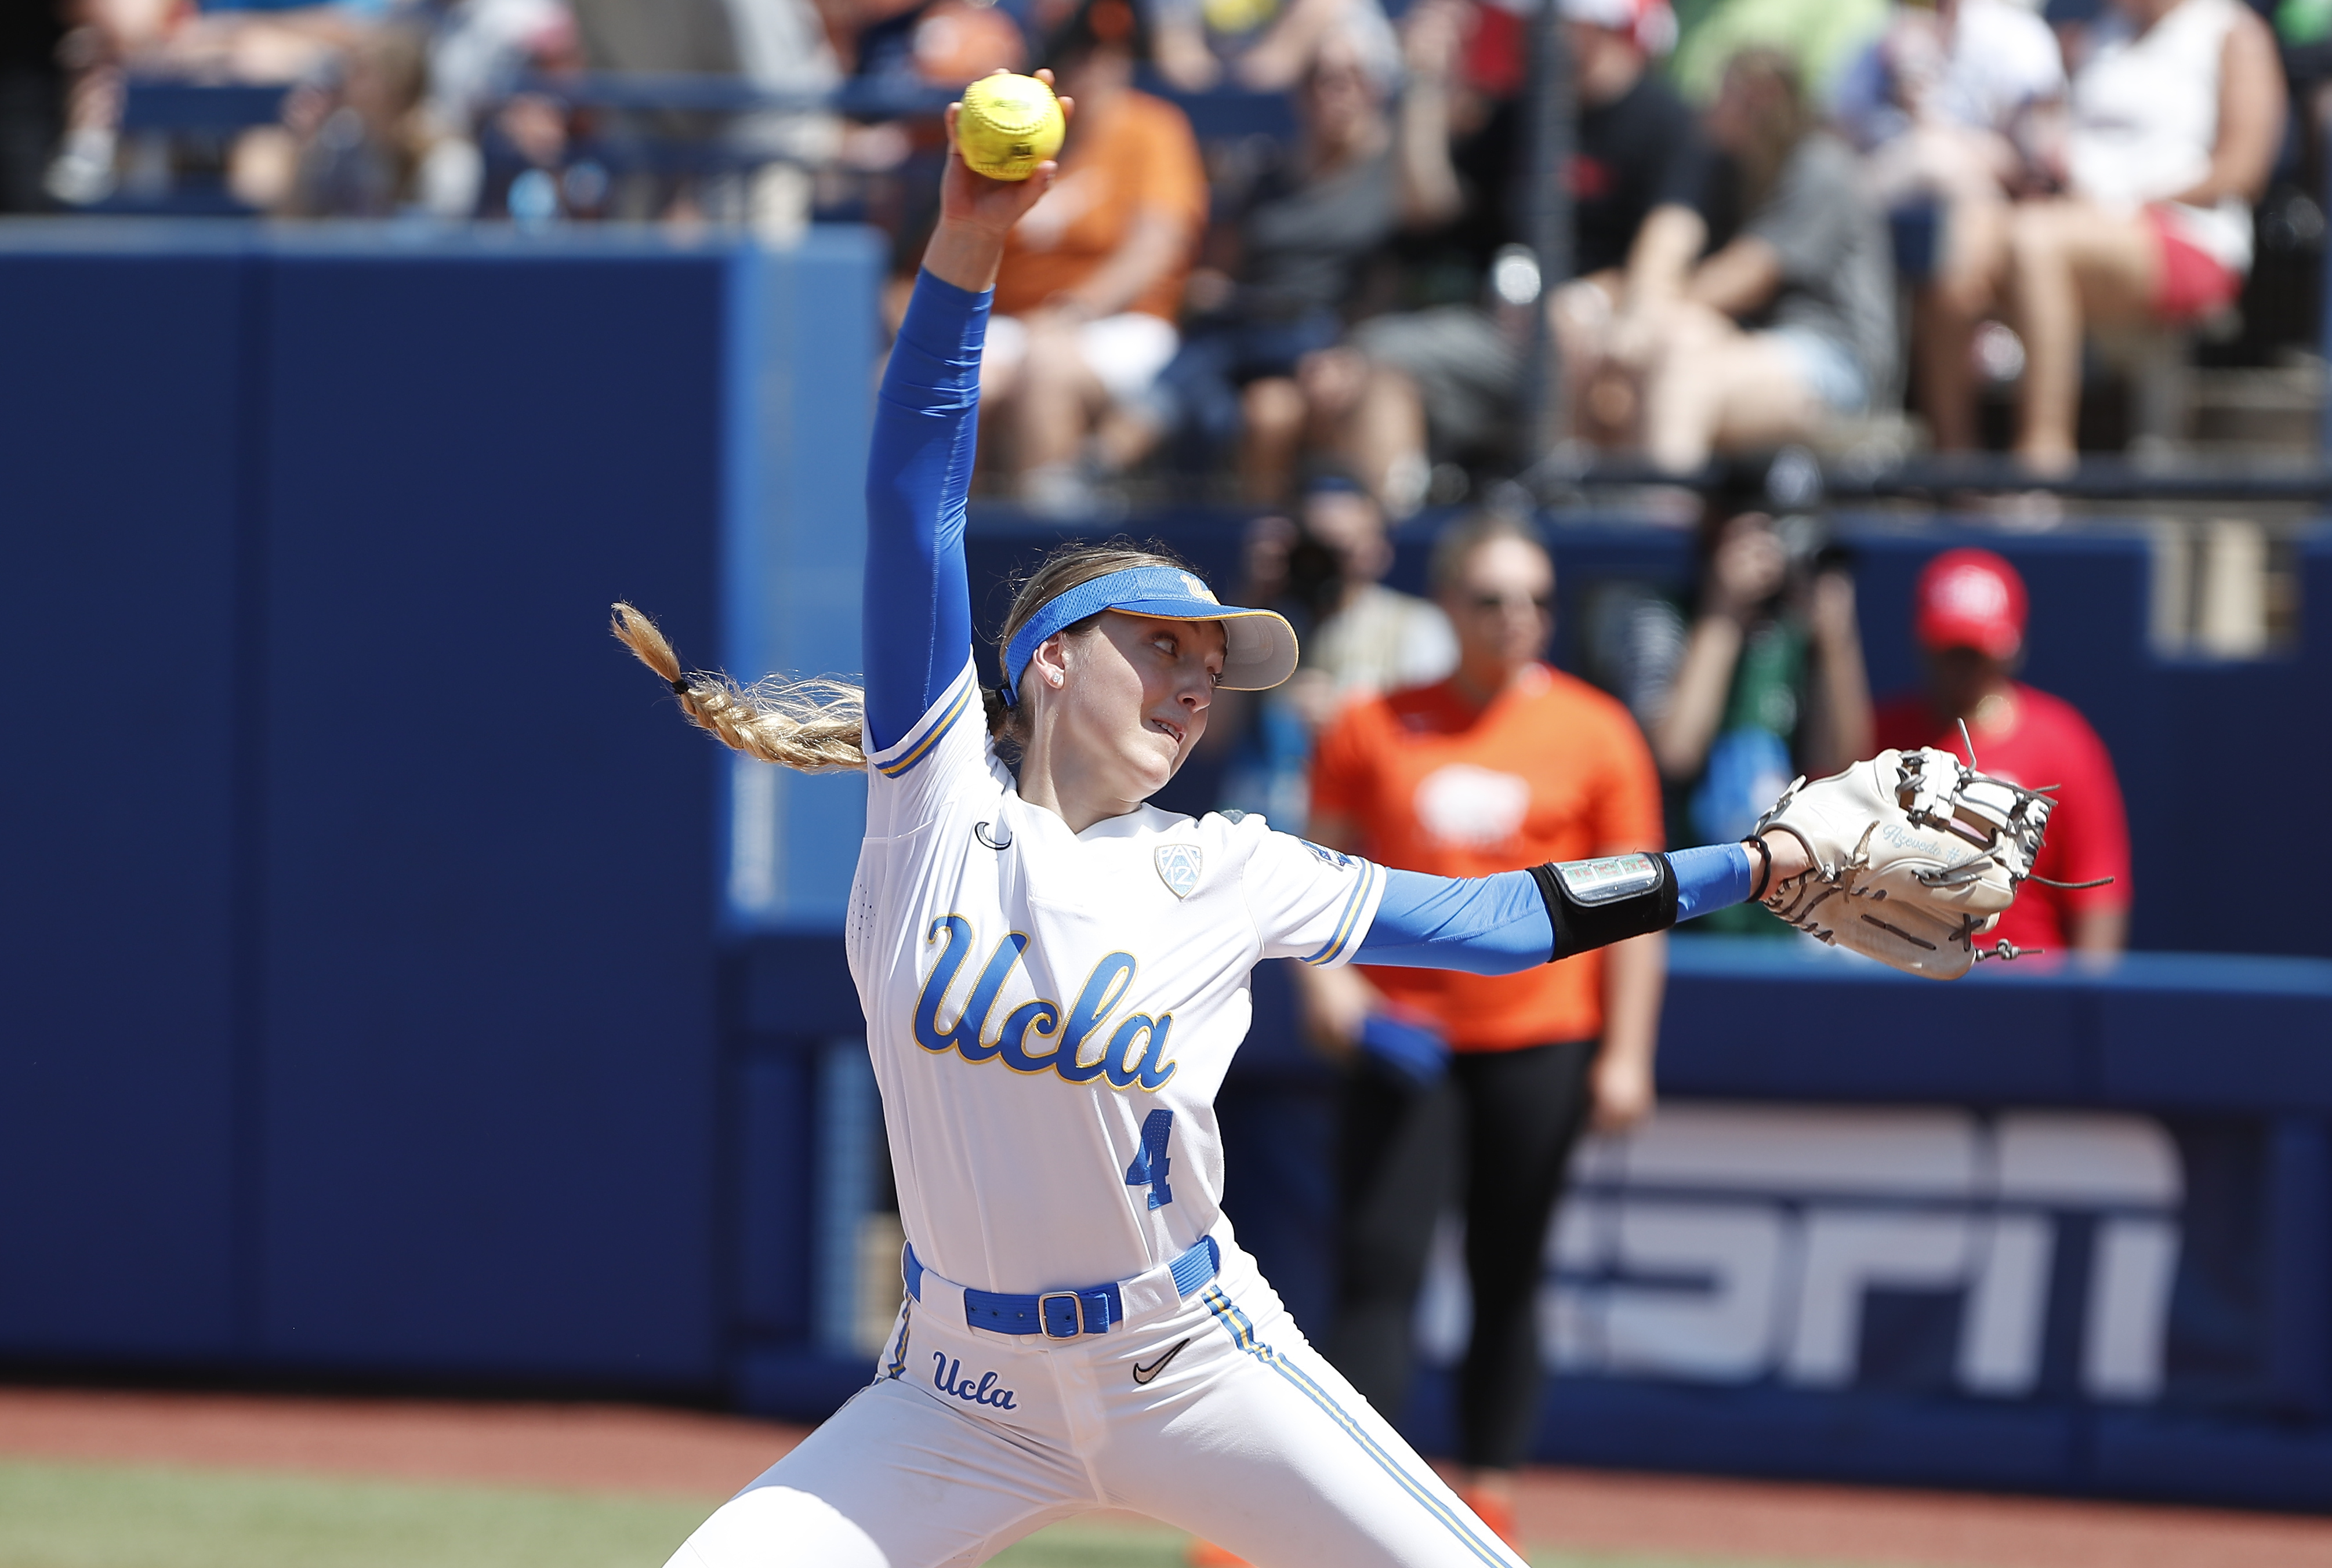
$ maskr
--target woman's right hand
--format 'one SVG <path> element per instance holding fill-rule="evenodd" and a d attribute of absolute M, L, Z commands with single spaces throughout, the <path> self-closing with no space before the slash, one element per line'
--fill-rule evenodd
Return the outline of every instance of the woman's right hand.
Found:
<path fill-rule="evenodd" d="M 1022 216 L 1043 197 L 1059 174 L 1058 161 L 1047 158 L 1024 181 L 1002 181 L 981 177 L 968 167 L 956 145 L 956 131 L 962 104 L 959 101 L 947 107 L 945 120 L 950 153 L 942 177 L 940 223 L 925 253 L 924 268 L 943 281 L 975 292 L 993 286 L 1006 237 Z M 1074 116 L 1074 100 L 1065 95 L 1058 100 L 1065 120 Z M 1054 81 L 1050 70 L 1039 70 L 1033 74 L 1049 87 Z"/>
<path fill-rule="evenodd" d="M 960 224 L 993 234 L 999 241 L 1050 186 L 1059 172 L 1057 159 L 1046 159 L 1025 181 L 995 180 L 973 172 L 963 159 L 955 141 L 962 102 L 950 103 L 944 116 L 950 151 L 941 187 L 941 222 Z M 1065 96 L 1057 100 L 1066 122 L 1074 113 L 1074 99 Z M 1049 68 L 1034 72 L 1035 78 L 1051 87 L 1055 79 Z M 1009 74 L 999 68 L 990 75 Z"/>

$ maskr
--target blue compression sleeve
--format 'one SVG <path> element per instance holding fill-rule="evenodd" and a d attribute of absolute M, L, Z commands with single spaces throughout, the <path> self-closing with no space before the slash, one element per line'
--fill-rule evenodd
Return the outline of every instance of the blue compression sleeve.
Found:
<path fill-rule="evenodd" d="M 1754 884 L 1754 868 L 1748 848 L 1741 843 L 1673 850 L 1668 856 L 1677 884 L 1677 923 L 1747 901 Z"/>
<path fill-rule="evenodd" d="M 1384 874 L 1385 885 L 1375 917 L 1352 961 L 1361 963 L 1454 970 L 1480 974 L 1510 974 L 1549 961 L 1554 935 L 1545 904 L 1529 871 L 1515 871 L 1480 878 L 1448 878 L 1389 868 Z"/>
<path fill-rule="evenodd" d="M 991 295 L 968 292 L 921 272 L 889 360 L 876 406 L 866 488 L 867 530 L 861 626 L 870 751 L 893 744 L 907 733 L 961 672 L 971 648 L 971 623 L 963 543 L 968 492 L 976 445 L 980 359 Z"/>
<path fill-rule="evenodd" d="M 1544 898 L 1530 873 L 1520 870 L 1481 878 L 1446 878 L 1389 868 L 1378 912 L 1352 961 L 1361 963 L 1447 969 L 1481 974 L 1507 974 L 1549 961 L 1554 933 Z M 1735 844 L 1673 851 L 1668 857 L 1677 885 L 1678 922 L 1747 900 L 1754 878 L 1747 848 Z"/>

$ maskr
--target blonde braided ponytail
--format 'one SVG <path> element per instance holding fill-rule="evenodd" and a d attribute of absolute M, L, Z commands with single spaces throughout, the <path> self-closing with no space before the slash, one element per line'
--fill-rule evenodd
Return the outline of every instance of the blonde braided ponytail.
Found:
<path fill-rule="evenodd" d="M 732 749 L 758 759 L 808 773 L 863 770 L 867 764 L 864 750 L 864 693 L 857 685 L 827 676 L 790 681 L 772 676 L 744 688 L 724 674 L 701 671 L 684 674 L 675 651 L 650 618 L 626 602 L 613 605 L 612 634 L 673 689 L 689 720 Z"/>

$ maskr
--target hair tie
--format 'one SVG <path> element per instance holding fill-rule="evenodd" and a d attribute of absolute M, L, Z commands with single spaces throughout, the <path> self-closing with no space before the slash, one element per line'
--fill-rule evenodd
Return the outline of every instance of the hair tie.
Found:
<path fill-rule="evenodd" d="M 683 679 L 674 678 L 669 683 L 673 691 L 675 694 L 684 696 L 688 694 L 691 689 L 688 682 Z"/>
<path fill-rule="evenodd" d="M 1743 841 L 1757 850 L 1762 859 L 1762 866 L 1749 901 L 1753 903 L 1762 903 L 1771 880 L 1773 866 L 1773 859 L 1770 847 L 1761 837 L 1753 837 Z"/>

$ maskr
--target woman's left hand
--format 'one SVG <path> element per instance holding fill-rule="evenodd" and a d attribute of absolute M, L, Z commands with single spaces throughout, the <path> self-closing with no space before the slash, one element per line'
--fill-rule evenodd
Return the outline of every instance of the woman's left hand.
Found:
<path fill-rule="evenodd" d="M 1764 901 L 1770 903 L 1777 891 L 1782 884 L 1813 869 L 1813 860 L 1802 843 L 1793 833 L 1784 831 L 1758 836 L 1771 855 L 1772 869 L 1765 884 Z"/>

